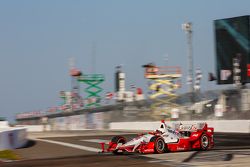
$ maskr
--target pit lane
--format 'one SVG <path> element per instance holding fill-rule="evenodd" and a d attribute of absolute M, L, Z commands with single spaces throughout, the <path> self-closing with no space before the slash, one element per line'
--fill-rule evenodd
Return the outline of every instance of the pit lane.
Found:
<path fill-rule="evenodd" d="M 239 164 L 244 167 L 245 165 L 241 163 L 250 163 L 250 134 L 220 133 L 216 133 L 214 137 L 215 139 L 215 148 L 210 151 L 201 151 L 181 152 L 161 154 L 149 154 L 145 155 L 135 154 L 129 154 L 121 156 L 114 156 L 111 154 L 100 154 L 96 152 L 50 143 L 43 140 L 53 141 L 64 143 L 69 143 L 76 146 L 86 146 L 92 148 L 100 149 L 99 140 L 110 140 L 112 136 L 121 134 L 129 140 L 137 135 L 134 133 L 89 131 L 86 132 L 65 132 L 59 135 L 49 134 L 51 133 L 35 136 L 37 138 L 42 140 L 33 140 L 35 142 L 26 148 L 16 150 L 16 153 L 23 157 L 21 161 L 0 164 L 4 167 L 21 167 L 38 166 L 45 167 L 50 166 L 54 167 L 59 166 L 69 167 L 78 166 L 122 166 L 182 166 L 211 166 L 211 163 L 215 163 L 216 165 L 228 163 L 229 167 L 232 163 L 235 167 Z"/>

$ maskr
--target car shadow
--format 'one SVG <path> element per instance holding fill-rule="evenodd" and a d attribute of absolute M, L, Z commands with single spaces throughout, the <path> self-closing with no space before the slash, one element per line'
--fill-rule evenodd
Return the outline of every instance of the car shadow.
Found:
<path fill-rule="evenodd" d="M 36 145 L 36 141 L 34 140 L 28 140 L 26 144 L 22 147 L 18 148 L 19 149 L 28 148 L 32 147 Z"/>

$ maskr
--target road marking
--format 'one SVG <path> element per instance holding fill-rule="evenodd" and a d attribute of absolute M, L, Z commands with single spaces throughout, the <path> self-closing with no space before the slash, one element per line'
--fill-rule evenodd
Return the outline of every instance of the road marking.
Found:
<path fill-rule="evenodd" d="M 99 152 L 103 150 L 92 147 L 85 146 L 74 144 L 62 142 L 50 140 L 42 139 L 37 139 L 35 140 L 46 142 L 60 145 L 69 147 L 78 149 L 92 152 Z"/>
<path fill-rule="evenodd" d="M 90 142 L 99 143 L 103 143 L 107 144 L 111 141 L 108 140 L 98 139 L 83 139 L 85 140 L 81 140 L 79 141 Z"/>
<path fill-rule="evenodd" d="M 169 166 L 173 166 L 184 167 L 193 167 L 197 166 L 192 164 L 180 162 L 176 162 L 169 160 L 150 160 L 152 161 L 148 161 L 146 162 L 153 163 Z"/>

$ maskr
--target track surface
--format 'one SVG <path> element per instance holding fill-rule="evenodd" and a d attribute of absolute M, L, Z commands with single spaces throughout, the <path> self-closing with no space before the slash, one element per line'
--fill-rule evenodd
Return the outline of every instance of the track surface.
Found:
<path fill-rule="evenodd" d="M 20 155 L 23 159 L 22 161 L 4 163 L 0 164 L 1 167 L 32 167 L 36 166 L 43 167 L 76 167 L 89 166 L 93 167 L 98 166 L 108 167 L 115 166 L 115 167 L 122 166 L 136 166 L 140 167 L 155 166 L 159 167 L 164 166 L 180 166 L 186 163 L 199 164 L 200 162 L 205 163 L 210 161 L 219 162 L 231 161 L 235 156 L 249 156 L 246 161 L 250 163 L 250 134 L 227 134 L 219 133 L 215 134 L 215 147 L 213 150 L 204 152 L 196 152 L 198 151 L 189 152 L 158 154 L 149 155 L 131 154 L 120 156 L 114 156 L 111 154 L 99 154 L 94 150 L 100 148 L 98 141 L 102 140 L 106 141 L 111 139 L 113 135 L 97 135 L 94 131 L 92 135 L 82 136 L 60 137 L 43 138 L 32 143 L 31 142 L 29 147 L 16 150 L 16 153 Z M 122 135 L 129 139 L 130 139 L 136 136 L 135 134 Z M 60 145 L 58 143 L 63 143 L 70 144 L 70 146 Z M 59 142 L 57 143 L 49 143 L 46 141 Z"/>

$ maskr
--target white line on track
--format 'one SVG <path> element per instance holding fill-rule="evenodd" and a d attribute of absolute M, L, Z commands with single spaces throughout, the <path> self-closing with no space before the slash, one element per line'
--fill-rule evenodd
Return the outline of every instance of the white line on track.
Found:
<path fill-rule="evenodd" d="M 148 161 L 148 163 L 154 163 L 164 165 L 171 166 L 186 167 L 194 167 L 196 166 L 186 163 L 178 162 L 167 160 L 150 160 L 152 161 Z"/>
<path fill-rule="evenodd" d="M 56 144 L 69 147 L 78 149 L 92 152 L 99 152 L 103 150 L 91 147 L 85 146 L 74 144 L 62 142 L 50 140 L 42 139 L 35 139 L 39 141 L 46 142 Z"/>
<path fill-rule="evenodd" d="M 99 143 L 103 143 L 108 144 L 110 140 L 96 139 L 85 139 L 83 140 L 79 140 L 81 141 L 88 142 Z"/>

